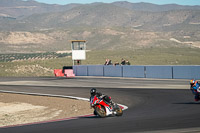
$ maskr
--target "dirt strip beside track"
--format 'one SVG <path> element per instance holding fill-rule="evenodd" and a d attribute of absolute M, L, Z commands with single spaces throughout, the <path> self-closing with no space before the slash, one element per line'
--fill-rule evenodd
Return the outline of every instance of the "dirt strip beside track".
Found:
<path fill-rule="evenodd" d="M 42 96 L 34 96 L 28 95 L 18 94 L 0 93 L 0 127 L 4 126 L 8 126 L 22 124 L 37 122 L 43 121 L 47 121 L 57 119 L 61 119 L 65 118 L 72 117 L 89 114 L 92 114 L 93 110 L 91 109 L 88 101 L 84 101 L 65 98 L 54 97 Z"/>

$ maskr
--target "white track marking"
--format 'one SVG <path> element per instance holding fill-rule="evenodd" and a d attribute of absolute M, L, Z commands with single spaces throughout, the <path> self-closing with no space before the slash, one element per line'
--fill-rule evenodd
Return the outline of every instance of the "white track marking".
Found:
<path fill-rule="evenodd" d="M 56 97 L 67 98 L 79 100 L 88 101 L 89 103 L 89 99 L 88 98 L 76 97 L 72 96 L 58 95 L 49 94 L 35 93 L 21 92 L 14 91 L 0 90 L 0 92 L 5 93 L 21 94 L 31 95 L 44 96 Z M 124 110 L 128 109 L 128 107 L 124 105 L 116 103 L 124 108 L 122 109 Z"/>

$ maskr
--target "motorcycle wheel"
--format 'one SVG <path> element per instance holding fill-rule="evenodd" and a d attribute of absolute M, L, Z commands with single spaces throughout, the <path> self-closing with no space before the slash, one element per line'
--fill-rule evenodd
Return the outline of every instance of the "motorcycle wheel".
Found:
<path fill-rule="evenodd" d="M 122 108 L 117 105 L 116 105 L 115 109 L 116 113 L 116 116 L 122 116 L 123 113 Z"/>
<path fill-rule="evenodd" d="M 106 112 L 104 107 L 102 106 L 101 105 L 101 109 L 97 107 L 95 110 L 96 114 L 100 117 L 102 118 L 106 117 Z"/>
<path fill-rule="evenodd" d="M 93 114 L 94 112 L 94 115 L 97 115 L 96 111 L 94 110 Z"/>
<path fill-rule="evenodd" d="M 195 101 L 199 101 L 200 100 L 200 96 L 199 95 L 195 95 Z"/>

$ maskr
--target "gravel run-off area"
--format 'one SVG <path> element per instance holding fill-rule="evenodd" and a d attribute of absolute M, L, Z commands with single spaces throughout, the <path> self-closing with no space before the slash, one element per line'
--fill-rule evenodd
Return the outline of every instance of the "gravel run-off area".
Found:
<path fill-rule="evenodd" d="M 62 119 L 66 118 L 79 116 L 83 115 L 92 114 L 93 112 L 88 101 L 77 100 L 73 99 L 55 97 L 41 96 L 37 96 L 20 94 L 0 93 L 0 127 L 24 124 L 37 122 L 54 120 L 58 119 Z"/>

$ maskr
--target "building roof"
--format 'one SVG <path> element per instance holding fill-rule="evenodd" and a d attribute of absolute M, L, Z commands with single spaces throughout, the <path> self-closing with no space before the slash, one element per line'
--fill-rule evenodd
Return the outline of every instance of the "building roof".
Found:
<path fill-rule="evenodd" d="M 86 40 L 72 40 L 69 42 L 86 42 Z"/>

